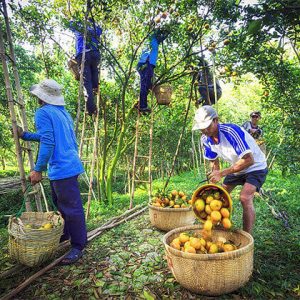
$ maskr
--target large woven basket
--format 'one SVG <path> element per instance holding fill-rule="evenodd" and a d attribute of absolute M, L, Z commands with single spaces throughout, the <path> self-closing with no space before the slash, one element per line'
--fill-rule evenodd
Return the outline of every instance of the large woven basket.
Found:
<path fill-rule="evenodd" d="M 195 220 L 195 215 L 191 208 L 162 208 L 153 206 L 149 204 L 149 213 L 151 224 L 155 227 L 161 230 L 166 231 L 172 230 L 172 229 L 180 227 L 194 224 Z"/>
<path fill-rule="evenodd" d="M 38 265 L 51 258 L 59 244 L 60 238 L 63 232 L 64 225 L 64 221 L 61 215 L 56 212 L 23 212 L 20 218 L 12 217 L 9 220 L 8 230 L 9 236 L 9 254 L 12 259 L 20 263 L 31 267 Z M 53 223 L 53 228 L 43 230 L 38 228 L 47 223 Z M 32 228 L 26 228 L 29 224 Z"/>
<path fill-rule="evenodd" d="M 161 105 L 169 105 L 171 101 L 172 91 L 172 87 L 169 85 L 158 85 L 153 88 L 153 91 L 156 98 L 158 104 Z"/>
<path fill-rule="evenodd" d="M 75 79 L 75 80 L 79 81 L 80 79 L 80 74 L 78 65 L 77 61 L 73 58 L 70 58 L 68 61 L 68 67 L 71 72 L 73 75 Z"/>
<path fill-rule="evenodd" d="M 251 235 L 241 230 L 233 231 L 228 231 L 220 229 L 213 230 L 213 240 L 222 237 L 235 243 L 235 245 L 239 245 L 239 249 L 233 251 L 213 254 L 195 254 L 183 252 L 175 249 L 169 246 L 170 242 L 182 232 L 187 231 L 195 231 L 201 229 L 203 225 L 194 225 L 175 229 L 167 233 L 163 238 L 168 264 L 176 280 L 185 288 L 193 292 L 205 295 L 214 296 L 230 293 L 246 284 L 250 278 L 253 270 L 253 263 L 254 241 Z"/>

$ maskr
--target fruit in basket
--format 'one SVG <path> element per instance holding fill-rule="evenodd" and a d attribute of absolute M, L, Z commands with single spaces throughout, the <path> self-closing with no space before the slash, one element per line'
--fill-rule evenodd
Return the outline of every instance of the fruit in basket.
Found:
<path fill-rule="evenodd" d="M 212 211 L 210 217 L 211 217 L 211 221 L 216 224 L 222 219 L 222 216 L 220 212 L 218 211 Z"/>
<path fill-rule="evenodd" d="M 200 199 L 198 199 L 194 202 L 196 203 L 194 204 L 197 211 L 200 212 L 204 210 L 205 208 L 205 204 L 204 200 Z"/>
<path fill-rule="evenodd" d="M 211 207 L 212 211 L 219 211 L 221 209 L 222 205 L 222 201 L 218 200 L 212 200 L 210 204 L 210 209 Z"/>
<path fill-rule="evenodd" d="M 190 245 L 197 250 L 200 250 L 203 245 L 202 244 L 200 239 L 198 238 L 193 238 L 195 237 L 191 238 L 190 239 Z"/>
<path fill-rule="evenodd" d="M 208 197 L 207 195 L 206 202 L 208 204 L 209 204 L 214 200 L 213 196 L 209 195 Z"/>
<path fill-rule="evenodd" d="M 192 253 L 196 253 L 196 249 L 191 246 L 189 246 L 185 248 L 185 252 Z"/>
<path fill-rule="evenodd" d="M 190 238 L 188 234 L 186 233 L 181 233 L 179 236 L 179 240 L 181 243 L 185 243 L 185 242 L 189 241 Z"/>
<path fill-rule="evenodd" d="M 173 190 L 169 193 L 163 192 L 165 191 L 158 190 L 155 194 L 151 199 L 151 205 L 156 207 L 160 207 L 165 208 L 163 207 L 170 208 L 189 208 L 191 205 L 191 200 L 188 199 L 186 194 L 182 191 Z"/>
<path fill-rule="evenodd" d="M 51 223 L 47 223 L 43 225 L 43 228 L 47 230 L 48 230 L 53 228 L 53 224 Z"/>
<path fill-rule="evenodd" d="M 224 208 L 221 208 L 220 212 L 223 218 L 229 218 L 230 217 L 230 213 L 228 209 L 223 207 Z"/>
<path fill-rule="evenodd" d="M 212 211 L 210 205 L 207 204 L 205 207 L 205 211 L 207 215 L 210 215 Z"/>
<path fill-rule="evenodd" d="M 223 218 L 222 220 L 222 224 L 225 229 L 230 229 L 232 226 L 232 224 L 229 218 Z"/>

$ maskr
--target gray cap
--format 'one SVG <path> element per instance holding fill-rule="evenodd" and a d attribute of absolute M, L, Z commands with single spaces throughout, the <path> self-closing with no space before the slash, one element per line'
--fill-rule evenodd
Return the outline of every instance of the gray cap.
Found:
<path fill-rule="evenodd" d="M 36 96 L 41 100 L 49 104 L 62 106 L 65 105 L 64 96 L 63 98 L 62 91 L 62 86 L 58 84 L 55 80 L 51 79 L 46 79 L 44 80 L 38 84 L 33 85 L 30 89 L 30 93 Z"/>
<path fill-rule="evenodd" d="M 218 117 L 217 113 L 213 107 L 208 105 L 205 105 L 200 108 L 195 112 L 194 123 L 192 130 L 198 130 L 205 129 L 210 126 L 214 118 Z"/>

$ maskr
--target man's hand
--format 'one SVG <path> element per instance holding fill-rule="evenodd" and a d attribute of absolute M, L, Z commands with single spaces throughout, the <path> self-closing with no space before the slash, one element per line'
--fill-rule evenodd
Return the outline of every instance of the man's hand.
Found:
<path fill-rule="evenodd" d="M 24 132 L 21 126 L 17 125 L 16 124 L 17 130 L 17 134 L 19 138 L 23 138 L 22 137 L 24 133 Z M 13 136 L 13 128 L 11 128 L 11 132 Z"/>
<path fill-rule="evenodd" d="M 28 178 L 31 183 L 31 185 L 35 185 L 35 184 L 40 182 L 42 179 L 42 173 L 40 172 L 35 171 L 31 171 L 29 176 Z"/>
<path fill-rule="evenodd" d="M 209 181 L 212 183 L 216 183 L 220 181 L 222 177 L 221 171 L 219 170 L 215 170 L 213 171 L 209 174 L 208 175 Z"/>

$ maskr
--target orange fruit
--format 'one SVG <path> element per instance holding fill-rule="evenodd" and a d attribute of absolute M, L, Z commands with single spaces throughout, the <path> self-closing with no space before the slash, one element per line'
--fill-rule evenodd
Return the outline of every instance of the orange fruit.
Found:
<path fill-rule="evenodd" d="M 175 190 L 172 190 L 171 192 L 172 196 L 177 196 L 178 194 L 179 193 Z"/>
<path fill-rule="evenodd" d="M 177 204 L 172 207 L 176 208 L 180 208 L 180 205 Z"/>
<path fill-rule="evenodd" d="M 223 218 L 229 218 L 230 214 L 229 210 L 228 209 L 223 207 L 224 208 L 221 208 L 220 212 Z"/>
<path fill-rule="evenodd" d="M 212 211 L 210 206 L 208 203 L 205 207 L 205 212 L 209 215 L 210 215 Z"/>
<path fill-rule="evenodd" d="M 214 211 L 219 211 L 221 208 L 223 203 L 221 202 L 223 201 L 217 200 L 212 200 L 210 204 L 210 208 Z"/>
<path fill-rule="evenodd" d="M 218 248 L 217 244 L 213 243 L 210 245 L 210 247 L 208 251 L 209 255 L 210 254 L 218 253 Z"/>
<path fill-rule="evenodd" d="M 185 196 L 184 192 L 180 191 L 178 193 L 179 197 L 181 197 Z"/>
<path fill-rule="evenodd" d="M 180 244 L 180 243 L 172 241 L 170 245 L 172 247 L 178 250 L 180 250 L 181 249 Z"/>
<path fill-rule="evenodd" d="M 191 246 L 197 250 L 201 249 L 202 244 L 200 239 L 198 238 L 192 238 L 190 242 L 190 246 Z"/>
<path fill-rule="evenodd" d="M 179 238 L 179 239 L 181 243 L 185 243 L 185 242 L 189 241 L 190 238 L 188 234 L 186 233 L 180 233 Z"/>
<path fill-rule="evenodd" d="M 204 200 L 200 199 L 198 199 L 194 202 L 196 203 L 194 204 L 197 211 L 199 212 L 203 211 L 205 207 L 205 203 Z"/>
<path fill-rule="evenodd" d="M 210 231 L 212 229 L 213 225 L 212 221 L 210 220 L 206 220 L 203 227 L 205 230 Z"/>
<path fill-rule="evenodd" d="M 189 246 L 185 248 L 185 252 L 192 253 L 196 253 L 195 247 L 194 249 L 192 246 Z"/>
<path fill-rule="evenodd" d="M 232 225 L 231 221 L 229 220 L 231 219 L 225 218 L 222 219 L 222 224 L 225 229 L 230 229 Z"/>
<path fill-rule="evenodd" d="M 218 211 L 212 211 L 210 217 L 211 215 L 211 220 L 215 223 L 217 223 L 221 220 L 222 216 L 220 212 Z"/>
<path fill-rule="evenodd" d="M 206 203 L 208 204 L 212 203 L 210 202 L 214 200 L 213 196 L 209 195 L 206 199 Z"/>
<path fill-rule="evenodd" d="M 228 252 L 232 251 L 236 249 L 235 246 L 229 243 L 227 243 L 223 245 L 223 248 L 224 252 Z"/>

